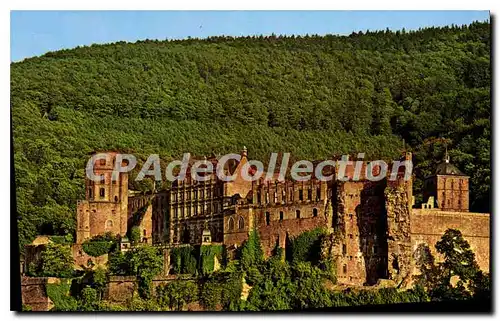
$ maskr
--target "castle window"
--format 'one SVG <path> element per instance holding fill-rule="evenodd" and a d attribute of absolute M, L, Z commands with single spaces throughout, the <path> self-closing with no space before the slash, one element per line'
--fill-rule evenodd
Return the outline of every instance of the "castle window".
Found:
<path fill-rule="evenodd" d="M 283 221 L 284 217 L 284 215 L 283 211 L 280 211 L 280 221 Z"/>
<path fill-rule="evenodd" d="M 234 221 L 232 217 L 230 219 L 229 217 L 228 223 L 228 227 L 229 231 L 233 231 L 235 226 L 234 225 Z"/>
<path fill-rule="evenodd" d="M 379 247 L 375 246 L 373 248 L 373 254 L 377 254 L 378 250 L 378 248 Z"/>
<path fill-rule="evenodd" d="M 312 200 L 312 190 L 310 187 L 308 190 L 308 200 Z"/>
<path fill-rule="evenodd" d="M 448 206 L 452 205 L 451 204 L 451 200 L 448 200 Z"/>
<path fill-rule="evenodd" d="M 342 254 L 345 255 L 346 255 L 347 251 L 347 247 L 346 244 L 343 244 L 342 247 Z"/>
<path fill-rule="evenodd" d="M 343 273 L 346 274 L 347 274 L 347 266 L 345 263 L 343 266 Z"/>
<path fill-rule="evenodd" d="M 274 203 L 277 203 L 278 201 L 277 193 L 275 190 L 274 195 Z"/>
<path fill-rule="evenodd" d="M 238 227 L 239 229 L 243 229 L 244 227 L 244 221 L 243 217 L 240 216 L 239 219 L 238 223 Z"/>
<path fill-rule="evenodd" d="M 147 232 L 145 228 L 143 231 L 143 236 L 146 236 L 147 234 Z"/>
<path fill-rule="evenodd" d="M 317 208 L 313 208 L 313 217 L 317 217 L 318 213 L 318 212 Z"/>
<path fill-rule="evenodd" d="M 321 191 L 320 187 L 318 187 L 316 193 L 316 199 L 318 202 L 321 198 Z"/>
<path fill-rule="evenodd" d="M 111 220 L 107 220 L 105 226 L 107 229 L 112 228 L 113 226 L 113 221 Z"/>
<path fill-rule="evenodd" d="M 261 193 L 259 190 L 257 193 L 257 203 L 261 203 Z"/>
<path fill-rule="evenodd" d="M 92 193 L 93 195 L 92 191 L 92 188 L 89 188 L 89 198 L 90 200 L 93 196 Z"/>
<path fill-rule="evenodd" d="M 353 237 L 353 235 L 351 234 L 349 234 L 349 238 L 352 239 Z"/>
<path fill-rule="evenodd" d="M 296 218 L 299 219 L 300 219 L 300 210 L 296 210 Z"/>
<path fill-rule="evenodd" d="M 115 196 L 114 198 L 115 202 L 118 202 L 118 196 Z"/>
<path fill-rule="evenodd" d="M 100 198 L 104 198 L 105 196 L 105 189 L 101 187 L 100 190 Z"/>
<path fill-rule="evenodd" d="M 303 190 L 301 190 L 303 189 L 299 190 L 299 200 L 302 201 L 303 199 Z"/>
<path fill-rule="evenodd" d="M 265 214 L 266 221 L 266 225 L 270 225 L 270 214 L 271 213 L 267 212 Z"/>

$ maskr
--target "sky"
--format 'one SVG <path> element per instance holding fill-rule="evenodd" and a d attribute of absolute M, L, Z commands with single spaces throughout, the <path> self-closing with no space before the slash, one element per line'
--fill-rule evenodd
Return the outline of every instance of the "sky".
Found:
<path fill-rule="evenodd" d="M 354 31 L 381 30 L 388 28 L 392 30 L 414 30 L 422 27 L 467 24 L 477 20 L 484 21 L 489 19 L 489 11 L 11 11 L 11 61 L 18 61 L 52 51 L 97 43 L 107 43 L 119 41 L 133 42 L 145 39 L 181 39 L 189 37 L 205 38 L 209 36 L 224 35 L 235 36 L 281 34 L 291 35 L 320 34 L 335 34 L 348 35 Z"/>

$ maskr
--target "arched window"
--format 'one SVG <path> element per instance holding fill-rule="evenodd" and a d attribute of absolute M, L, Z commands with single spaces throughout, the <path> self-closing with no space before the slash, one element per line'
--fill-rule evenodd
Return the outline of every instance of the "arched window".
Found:
<path fill-rule="evenodd" d="M 296 218 L 299 219 L 300 219 L 300 210 L 296 210 Z"/>
<path fill-rule="evenodd" d="M 283 221 L 284 217 L 284 212 L 282 211 L 280 211 L 280 221 Z"/>
<path fill-rule="evenodd" d="M 229 217 L 228 223 L 228 227 L 229 231 L 233 231 L 235 226 L 234 223 L 234 221 L 232 217 L 230 219 Z"/>
<path fill-rule="evenodd" d="M 114 198 L 115 202 L 118 202 L 118 196 L 115 196 Z"/>
<path fill-rule="evenodd" d="M 107 220 L 105 225 L 106 229 L 112 228 L 113 226 L 113 221 L 111 220 Z"/>
<path fill-rule="evenodd" d="M 105 196 L 105 190 L 102 186 L 99 191 L 100 195 L 100 198 L 104 198 Z"/>
<path fill-rule="evenodd" d="M 238 223 L 238 227 L 239 229 L 243 229 L 244 227 L 244 221 L 243 217 L 240 216 L 239 219 Z"/>
<path fill-rule="evenodd" d="M 318 212 L 317 208 L 314 208 L 313 211 L 313 217 L 317 217 L 318 213 Z"/>
<path fill-rule="evenodd" d="M 347 266 L 345 263 L 343 266 L 343 273 L 346 274 L 347 274 Z"/>
<path fill-rule="evenodd" d="M 270 213 L 268 212 L 266 212 L 265 217 L 266 221 L 266 225 L 270 225 Z"/>

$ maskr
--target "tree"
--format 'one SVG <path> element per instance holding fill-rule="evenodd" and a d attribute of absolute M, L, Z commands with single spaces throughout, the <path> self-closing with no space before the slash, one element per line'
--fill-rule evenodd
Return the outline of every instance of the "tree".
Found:
<path fill-rule="evenodd" d="M 198 299 L 198 288 L 197 284 L 193 281 L 175 281 L 166 285 L 158 286 L 156 289 L 157 302 L 162 306 L 168 306 L 170 310 L 182 311 L 185 305 L 195 301 Z"/>
<path fill-rule="evenodd" d="M 421 248 L 421 253 L 417 262 L 420 266 L 422 274 L 418 279 L 417 285 L 426 287 L 432 300 L 440 301 L 447 300 L 482 299 L 488 298 L 491 296 L 489 276 L 480 270 L 469 244 L 463 237 L 459 230 L 452 229 L 448 229 L 436 244 L 436 250 L 444 257 L 444 261 L 436 264 L 433 257 L 427 249 Z"/>
<path fill-rule="evenodd" d="M 69 277 L 72 275 L 74 262 L 72 255 L 71 250 L 69 246 L 55 243 L 48 243 L 45 250 L 41 254 L 41 271 L 42 275 L 46 276 L 63 277 Z"/>
<path fill-rule="evenodd" d="M 154 276 L 155 276 L 161 272 L 163 268 L 163 256 L 159 249 L 149 245 L 145 245 L 131 249 L 126 254 L 127 262 L 129 262 L 130 272 L 137 277 L 139 284 L 139 291 L 142 298 L 149 298 L 151 293 L 151 282 Z"/>
<path fill-rule="evenodd" d="M 92 287 L 87 286 L 82 290 L 80 295 L 79 310 L 84 311 L 94 311 L 97 309 L 98 303 L 98 295 L 96 289 L 90 288 Z"/>
<path fill-rule="evenodd" d="M 133 226 L 130 231 L 130 241 L 132 244 L 136 244 L 140 242 L 141 236 L 141 230 L 139 226 Z"/>

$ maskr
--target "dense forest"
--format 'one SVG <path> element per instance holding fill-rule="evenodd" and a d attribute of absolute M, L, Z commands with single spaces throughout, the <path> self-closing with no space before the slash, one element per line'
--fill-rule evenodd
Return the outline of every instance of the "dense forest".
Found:
<path fill-rule="evenodd" d="M 291 152 L 295 158 L 323 159 L 334 154 L 364 152 L 367 158 L 394 159 L 405 149 L 413 152 L 417 180 L 414 185 L 418 196 L 423 177 L 429 175 L 447 148 L 453 163 L 471 178 L 471 211 L 490 211 L 490 164 L 491 112 L 490 89 L 491 76 L 490 65 L 491 36 L 489 23 L 476 22 L 466 26 L 431 27 L 415 31 L 370 31 L 354 33 L 348 36 L 295 36 L 217 37 L 169 41 L 149 40 L 128 43 L 122 42 L 63 50 L 11 64 L 11 103 L 13 131 L 15 178 L 20 245 L 30 242 L 37 234 L 74 234 L 76 201 L 84 197 L 84 166 L 91 151 L 113 149 L 132 153 L 144 159 L 151 153 L 158 153 L 163 160 L 179 159 L 184 151 L 199 155 L 239 151 L 243 145 L 249 147 L 249 157 L 266 160 L 271 152 Z"/>

